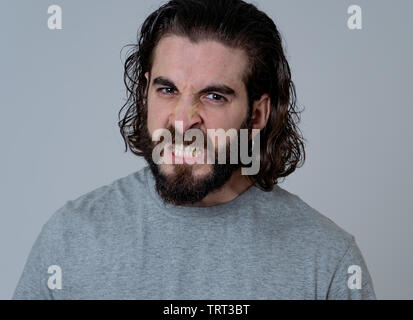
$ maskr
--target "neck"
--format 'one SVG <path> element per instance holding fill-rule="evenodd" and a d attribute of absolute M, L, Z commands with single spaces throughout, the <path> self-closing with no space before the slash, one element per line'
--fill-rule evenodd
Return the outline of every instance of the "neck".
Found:
<path fill-rule="evenodd" d="M 190 206 L 202 207 L 218 205 L 227 202 L 231 201 L 236 198 L 252 186 L 253 182 L 246 176 L 241 174 L 241 167 L 233 173 L 231 177 L 222 187 L 217 190 L 210 192 L 205 198 Z"/>

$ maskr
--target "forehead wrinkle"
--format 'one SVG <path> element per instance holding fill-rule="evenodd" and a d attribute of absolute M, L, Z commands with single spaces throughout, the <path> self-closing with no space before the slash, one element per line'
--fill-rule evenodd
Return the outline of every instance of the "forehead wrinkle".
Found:
<path fill-rule="evenodd" d="M 165 69 L 180 75 L 180 78 L 185 79 L 189 76 L 203 74 L 203 78 L 216 78 L 224 80 L 224 82 L 229 82 L 232 87 L 238 87 L 238 79 L 241 80 L 243 78 L 244 70 L 248 61 L 248 57 L 242 49 L 236 48 L 230 48 L 217 41 L 209 40 L 195 44 L 185 37 L 170 35 L 162 38 L 155 50 L 155 59 L 161 66 L 161 70 Z M 235 78 L 228 78 L 228 72 L 238 71 Z M 205 82 L 195 76 L 192 80 L 198 82 Z M 210 65 L 220 65 L 220 67 L 211 69 Z M 165 56 L 169 59 L 159 59 L 160 56 Z M 217 51 L 217 56 L 209 53 Z M 241 64 L 244 68 L 238 69 Z M 174 66 L 171 70 L 168 68 Z"/>

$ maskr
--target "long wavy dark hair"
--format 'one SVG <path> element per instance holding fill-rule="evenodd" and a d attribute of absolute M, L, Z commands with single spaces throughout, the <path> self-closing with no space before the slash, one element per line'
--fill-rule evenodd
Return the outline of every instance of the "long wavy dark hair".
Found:
<path fill-rule="evenodd" d="M 249 61 L 242 80 L 247 88 L 249 111 L 251 116 L 253 102 L 257 100 L 266 92 L 271 98 L 271 108 L 267 125 L 260 131 L 260 169 L 257 175 L 250 177 L 260 189 L 270 192 L 274 185 L 303 165 L 305 160 L 304 139 L 297 125 L 300 121 L 300 112 L 297 107 L 295 86 L 291 78 L 291 71 L 284 53 L 281 36 L 274 22 L 263 12 L 253 5 L 240 0 L 171 0 L 149 15 L 142 25 L 136 44 L 132 44 L 124 64 L 124 81 L 127 91 L 127 100 L 119 112 L 119 126 L 125 145 L 125 153 L 130 148 L 131 152 L 138 156 L 143 156 L 150 146 L 144 138 L 147 128 L 146 79 L 144 75 L 152 69 L 154 49 L 163 36 L 170 34 L 187 37 L 195 43 L 202 40 L 214 40 L 233 48 L 242 48 L 247 54 Z"/>

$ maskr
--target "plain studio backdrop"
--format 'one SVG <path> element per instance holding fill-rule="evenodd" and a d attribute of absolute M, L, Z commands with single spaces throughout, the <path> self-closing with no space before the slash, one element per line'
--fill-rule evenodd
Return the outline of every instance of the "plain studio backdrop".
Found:
<path fill-rule="evenodd" d="M 307 162 L 279 185 L 295 194 L 350 233 L 354 235 L 366 261 L 379 299 L 413 299 L 412 204 L 412 131 L 409 127 L 413 118 L 412 91 L 412 1 L 322 0 L 270 0 L 252 2 L 274 19 L 281 33 L 297 90 L 298 104 L 305 108 L 300 126 L 306 139 Z M 120 52 L 124 45 L 135 42 L 138 29 L 147 15 L 165 2 L 128 0 L 119 1 L 7 0 L 0 3 L 1 50 L 0 55 L 1 147 L 0 170 L 1 183 L 0 222 L 0 298 L 7 299 L 11 297 L 31 248 L 42 226 L 53 213 L 67 201 L 137 170 L 146 165 L 143 160 L 125 152 L 117 124 L 117 114 L 124 102 L 123 63 L 127 49 Z M 48 29 L 48 7 L 55 4 L 62 8 L 62 30 Z M 362 30 L 350 30 L 347 24 L 350 15 L 347 10 L 350 5 L 358 5 L 362 10 Z"/>

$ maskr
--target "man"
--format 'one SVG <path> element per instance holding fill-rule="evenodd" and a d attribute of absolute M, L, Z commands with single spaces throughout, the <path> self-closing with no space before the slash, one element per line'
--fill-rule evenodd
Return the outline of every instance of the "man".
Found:
<path fill-rule="evenodd" d="M 143 24 L 138 41 L 125 63 L 125 81 L 128 91 L 128 101 L 122 109 L 126 111 L 118 123 L 126 146 L 135 154 L 145 158 L 149 166 L 68 202 L 56 212 L 44 226 L 33 247 L 14 295 L 14 299 L 376 299 L 371 277 L 353 236 L 301 200 L 277 185 L 279 180 L 289 175 L 304 162 L 304 142 L 297 125 L 299 120 L 289 66 L 284 55 L 280 35 L 273 21 L 253 5 L 237 0 L 172 0 L 151 14 Z M 259 171 L 246 175 L 244 169 L 254 165 L 239 161 L 229 161 L 232 144 L 258 156 Z M 209 133 L 211 129 L 234 130 L 237 134 L 223 140 Z M 193 144 L 193 136 L 187 139 L 188 132 L 202 133 L 201 143 Z M 203 161 L 224 154 L 224 163 Z M 247 140 L 242 140 L 242 130 L 247 130 Z"/>

